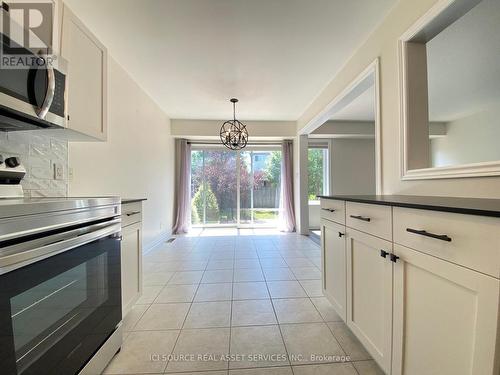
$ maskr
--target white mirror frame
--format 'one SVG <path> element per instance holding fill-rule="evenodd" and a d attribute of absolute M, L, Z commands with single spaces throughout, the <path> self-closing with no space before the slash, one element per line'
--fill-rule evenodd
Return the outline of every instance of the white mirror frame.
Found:
<path fill-rule="evenodd" d="M 427 95 L 427 87 L 420 82 L 412 82 L 408 66 L 409 43 L 414 37 L 439 16 L 458 0 L 441 0 L 419 19 L 400 37 L 398 42 L 400 106 L 400 144 L 401 180 L 408 180 L 438 179 L 471 177 L 494 176 L 500 175 L 500 161 L 482 162 L 451 166 L 418 168 L 410 169 L 409 165 L 416 160 L 411 160 L 410 149 L 419 149 L 419 145 L 424 141 L 422 137 L 415 139 L 410 139 L 410 124 L 413 120 L 414 127 L 419 124 L 428 123 L 427 112 L 425 113 L 426 119 L 421 118 L 421 111 L 410 111 L 410 102 L 422 106 L 428 103 L 422 104 L 422 94 Z M 417 89 L 422 92 L 411 91 L 411 96 L 408 87 L 414 87 L 418 84 Z M 421 66 L 414 69 L 426 69 L 425 60 Z"/>
<path fill-rule="evenodd" d="M 314 117 L 299 131 L 299 135 L 308 135 L 318 128 L 331 118 L 336 112 L 345 106 L 345 101 L 360 84 L 371 75 L 374 74 L 375 102 L 375 179 L 376 195 L 382 194 L 382 174 L 381 151 L 381 146 L 380 93 L 380 84 L 379 57 L 371 63 L 319 113 Z"/>

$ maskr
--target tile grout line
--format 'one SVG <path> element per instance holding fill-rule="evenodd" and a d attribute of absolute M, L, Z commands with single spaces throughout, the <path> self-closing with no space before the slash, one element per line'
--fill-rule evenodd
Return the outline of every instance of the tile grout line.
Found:
<path fill-rule="evenodd" d="M 292 372 L 292 375 L 294 375 L 294 371 L 293 369 L 291 360 L 290 355 L 287 348 L 281 328 L 273 301 L 269 288 L 269 287 L 266 280 L 266 288 L 268 292 L 270 301 L 275 317 L 279 332 L 280 332 L 280 336 L 282 340 L 283 344 L 287 357 L 288 361 L 288 365 L 289 365 Z M 262 263 L 260 261 L 260 256 L 259 258 L 259 263 Z M 262 264 L 261 264 L 261 268 L 262 268 Z"/>
<path fill-rule="evenodd" d="M 259 270 L 261 271 L 264 280 L 258 280 L 254 281 L 250 280 L 240 280 L 244 283 L 261 282 L 266 282 L 266 289 L 268 293 L 268 298 L 263 300 L 270 300 L 274 315 L 276 319 L 277 324 L 280 330 L 280 333 L 284 347 L 288 357 L 288 352 L 277 316 L 274 304 L 272 300 L 269 288 L 268 282 L 273 281 L 290 281 L 288 280 L 268 280 L 263 271 L 262 263 L 264 258 L 270 258 L 269 256 L 265 256 L 267 251 L 264 251 L 264 256 L 260 256 L 256 248 L 255 251 L 257 256 L 256 258 L 252 257 L 249 258 L 243 257 L 240 259 L 257 259 L 260 266 Z M 233 256 L 232 261 L 233 265 L 232 272 L 231 290 L 230 311 L 230 334 L 229 349 L 231 344 L 231 331 L 233 328 L 233 304 L 235 300 L 234 297 L 234 287 L 237 282 L 235 280 L 235 274 L 237 273 L 236 262 L 237 264 L 236 254 L 233 246 Z M 291 271 L 293 277 L 296 277 L 295 273 L 289 263 L 285 259 L 283 255 L 288 249 L 282 245 L 277 247 L 276 243 L 279 239 L 271 238 L 270 241 L 274 248 L 268 248 L 269 252 L 276 251 L 277 253 L 275 257 L 280 259 L 286 264 L 286 268 Z M 186 329 L 184 326 L 190 311 L 194 303 L 201 302 L 213 302 L 224 301 L 222 300 L 200 301 L 193 300 L 197 297 L 192 297 L 194 298 L 190 303 L 190 307 L 187 313 L 180 331 L 176 341 L 173 347 L 174 350 L 178 342 L 182 330 Z M 327 323 L 321 314 L 316 306 L 312 301 L 310 296 L 305 291 L 303 286 L 300 280 L 296 279 L 292 281 L 297 281 L 301 288 L 305 293 L 304 297 L 308 298 L 315 308 L 315 309 L 319 314 L 323 322 Z M 303 256 L 288 257 L 288 259 L 293 258 L 305 258 L 311 261 L 311 257 L 315 254 L 309 255 L 303 252 L 309 249 L 300 250 L 300 246 L 296 249 L 291 249 L 297 252 L 300 251 Z M 197 245 L 204 244 L 198 236 L 196 240 L 196 245 L 190 244 L 192 246 L 189 251 L 192 255 L 196 255 L 199 253 L 196 250 Z M 202 279 L 208 269 L 208 264 L 210 263 L 214 250 L 210 250 L 210 255 L 205 265 L 201 278 Z M 151 304 L 148 304 L 146 311 L 155 303 L 157 299 L 159 294 L 166 288 L 170 280 L 170 278 L 165 285 L 163 285 L 160 291 Z M 201 280 L 196 284 L 195 296 L 198 292 L 202 284 L 219 284 L 219 282 L 211 283 L 202 283 Z M 276 368 L 276 366 L 264 366 L 262 367 L 258 366 L 254 368 Z M 189 269 L 182 269 L 181 271 L 177 269 L 174 273 L 176 272 L 193 271 Z M 257 268 L 255 267 L 243 267 L 241 270 Z M 288 365 L 280 365 L 279 368 L 284 366 L 288 367 L 292 366 L 290 361 Z M 302 297 L 282 297 L 287 299 L 294 298 L 304 298 Z M 170 284 L 173 285 L 193 285 L 191 284 Z M 255 240 L 251 238 L 251 243 L 255 245 Z M 271 267 L 267 262 L 268 268 L 273 269 L 277 267 Z M 228 362 L 228 368 L 226 371 L 231 371 L 229 368 L 230 362 Z M 307 322 L 299 322 L 295 324 L 303 324 Z M 185 261 L 189 262 L 189 258 L 185 259 Z M 204 254 L 207 252 L 200 252 L 200 254 Z M 315 263 L 313 267 L 318 268 Z M 182 264 L 183 260 L 178 262 Z M 248 327 L 253 327 L 256 325 L 252 325 Z M 206 327 L 208 329 L 215 327 Z M 223 258 L 217 260 L 225 260 Z M 174 261 L 175 257 L 171 260 Z M 280 297 L 275 299 L 281 299 Z M 174 301 L 169 303 L 175 303 Z M 260 326 L 266 326 L 265 324 Z M 141 318 L 137 319 L 140 320 Z M 166 367 L 165 370 L 166 373 Z M 293 367 L 292 370 L 293 373 Z"/>
<path fill-rule="evenodd" d="M 208 266 L 208 262 L 207 260 L 207 265 L 205 266 L 205 270 L 204 270 L 196 289 L 189 307 L 177 336 L 171 351 L 170 353 L 171 355 L 173 354 L 178 342 L 183 330 L 186 321 L 192 306 L 200 285 L 207 266 Z M 170 360 L 167 362 L 163 371 L 163 375 L 167 373 L 167 368 L 170 362 Z"/>
<path fill-rule="evenodd" d="M 323 321 L 323 324 L 325 324 L 332 335 L 334 339 L 337 343 L 341 349 L 345 356 L 347 356 L 348 355 L 346 351 L 338 339 L 328 323 L 323 316 L 317 307 L 314 303 L 308 293 L 306 292 L 310 301 L 319 315 Z M 299 280 L 299 284 L 303 287 L 301 283 Z M 349 361 L 350 364 L 353 361 Z M 355 367 L 353 364 L 352 367 Z M 323 271 L 321 270 L 320 270 L 321 272 Z"/>
<path fill-rule="evenodd" d="M 235 268 L 234 270 L 235 264 L 235 248 L 233 251 L 233 276 L 231 286 L 231 294 L 230 309 L 230 313 L 229 334 L 229 340 L 228 351 L 228 355 L 231 356 L 231 350 L 232 330 L 232 319 L 233 303 L 234 283 L 234 278 Z M 229 375 L 231 359 L 230 357 L 227 363 L 227 372 Z"/>

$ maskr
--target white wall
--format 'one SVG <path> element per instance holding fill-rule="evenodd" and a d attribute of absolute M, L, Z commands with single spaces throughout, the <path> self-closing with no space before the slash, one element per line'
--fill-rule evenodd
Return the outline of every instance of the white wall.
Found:
<path fill-rule="evenodd" d="M 318 128 L 312 132 L 312 137 L 316 136 L 327 137 L 329 136 L 334 137 L 374 137 L 375 133 L 375 123 L 372 121 L 333 121 L 331 120 L 326 122 Z"/>
<path fill-rule="evenodd" d="M 295 206 L 296 228 L 297 232 L 301 234 L 309 234 L 309 229 L 308 192 L 308 174 L 307 170 L 308 164 L 308 145 L 309 143 L 307 135 L 300 135 L 294 142 L 294 202 Z"/>
<path fill-rule="evenodd" d="M 446 136 L 434 139 L 431 139 L 431 154 L 432 166 L 437 166 L 456 165 L 488 161 L 495 161 L 500 160 L 500 147 L 497 146 L 500 139 L 500 106 L 496 106 L 472 115 L 446 123 L 447 132 Z"/>
<path fill-rule="evenodd" d="M 318 204 L 309 204 L 308 208 L 309 216 L 309 228 L 312 229 L 318 229 L 320 228 L 321 214 L 320 205 Z"/>
<path fill-rule="evenodd" d="M 193 120 L 171 119 L 171 129 L 172 135 L 176 137 L 201 139 L 210 138 L 219 138 L 219 134 L 221 126 L 228 119 L 222 120 Z M 250 139 L 288 139 L 296 137 L 296 122 L 292 121 L 246 121 L 239 119 L 244 123 L 248 130 Z"/>
<path fill-rule="evenodd" d="M 143 91 L 120 65 L 110 57 L 108 65 L 108 142 L 85 142 L 69 143 L 69 164 L 73 171 L 73 176 L 69 186 L 69 196 L 100 195 L 119 195 L 126 198 L 148 198 L 144 203 L 143 228 L 144 250 L 171 232 L 173 215 L 174 161 L 174 145 L 170 130 L 170 121 L 154 101 Z"/>
<path fill-rule="evenodd" d="M 332 185 L 329 192 L 336 195 L 349 194 L 375 194 L 375 143 L 374 139 L 333 139 L 331 162 Z"/>
<path fill-rule="evenodd" d="M 345 65 L 301 116 L 297 123 L 299 131 L 315 116 L 319 113 L 351 83 L 364 69 L 378 57 L 380 58 L 381 108 L 382 188 L 384 194 L 443 195 L 473 197 L 500 198 L 500 177 L 466 178 L 432 180 L 402 181 L 399 155 L 400 145 L 400 107 L 398 72 L 398 38 L 437 2 L 437 0 L 400 0 L 380 25 L 360 47 Z"/>

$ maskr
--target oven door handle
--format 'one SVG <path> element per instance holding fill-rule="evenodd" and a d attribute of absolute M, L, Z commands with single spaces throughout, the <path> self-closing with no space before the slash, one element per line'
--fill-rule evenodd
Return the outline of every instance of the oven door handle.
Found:
<path fill-rule="evenodd" d="M 120 220 L 110 222 L 110 225 L 79 235 L 77 234 L 69 239 L 57 240 L 54 242 L 33 248 L 29 248 L 29 243 L 26 244 L 25 249 L 20 248 L 14 253 L 0 257 L 0 275 L 39 261 L 44 259 L 70 250 L 75 248 L 115 234 L 118 239 L 120 237 L 121 227 Z M 87 227 L 91 228 L 92 226 Z"/>

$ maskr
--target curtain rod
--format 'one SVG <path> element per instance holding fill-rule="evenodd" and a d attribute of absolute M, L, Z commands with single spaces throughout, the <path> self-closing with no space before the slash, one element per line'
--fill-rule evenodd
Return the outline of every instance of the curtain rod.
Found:
<path fill-rule="evenodd" d="M 195 145 L 216 145 L 225 146 L 219 141 L 189 141 L 186 143 L 190 144 Z M 281 145 L 283 141 L 259 141 L 257 142 L 250 142 L 247 144 L 248 146 L 257 145 Z"/>

